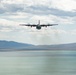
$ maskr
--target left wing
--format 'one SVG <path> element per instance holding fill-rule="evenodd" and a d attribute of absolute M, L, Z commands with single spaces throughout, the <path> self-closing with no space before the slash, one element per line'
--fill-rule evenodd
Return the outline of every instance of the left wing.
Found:
<path fill-rule="evenodd" d="M 19 24 L 22 26 L 27 26 L 32 27 L 36 27 L 38 25 L 32 24 Z"/>
<path fill-rule="evenodd" d="M 39 25 L 43 27 L 50 26 L 59 25 L 57 24 L 45 24 L 47 25 L 43 24 L 41 25 Z"/>

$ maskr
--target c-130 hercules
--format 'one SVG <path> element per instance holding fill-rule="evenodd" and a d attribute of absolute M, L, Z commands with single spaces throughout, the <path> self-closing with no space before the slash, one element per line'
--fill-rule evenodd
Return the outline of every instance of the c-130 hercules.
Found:
<path fill-rule="evenodd" d="M 59 24 L 40 24 L 40 20 L 39 19 L 38 24 L 19 24 L 22 26 L 34 27 L 36 27 L 36 29 L 40 30 L 42 26 L 43 27 L 44 27 L 57 25 Z"/>

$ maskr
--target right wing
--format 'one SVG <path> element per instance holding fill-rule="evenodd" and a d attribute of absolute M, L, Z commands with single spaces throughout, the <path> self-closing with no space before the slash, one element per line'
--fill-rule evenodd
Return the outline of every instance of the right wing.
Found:
<path fill-rule="evenodd" d="M 41 26 L 43 27 L 50 26 L 59 25 L 57 24 L 42 24 Z"/>
<path fill-rule="evenodd" d="M 22 26 L 27 26 L 32 27 L 36 27 L 38 25 L 30 24 L 19 24 Z"/>

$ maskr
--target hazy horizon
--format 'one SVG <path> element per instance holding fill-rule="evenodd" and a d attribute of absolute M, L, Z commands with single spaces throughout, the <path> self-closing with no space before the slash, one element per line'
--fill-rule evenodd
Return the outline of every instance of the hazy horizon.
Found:
<path fill-rule="evenodd" d="M 72 43 L 68 42 L 70 43 L 66 43 L 54 44 L 34 44 L 22 42 L 9 40 L 0 40 L 2 43 L 2 41 L 7 42 L 13 42 L 25 44 L 36 45 L 34 46 L 41 45 L 57 45 L 68 44 L 72 44 L 76 43 L 76 42 L 70 42 Z"/>

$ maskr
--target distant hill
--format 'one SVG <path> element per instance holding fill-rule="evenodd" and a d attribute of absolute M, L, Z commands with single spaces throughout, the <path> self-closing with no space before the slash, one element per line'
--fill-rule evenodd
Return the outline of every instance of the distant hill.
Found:
<path fill-rule="evenodd" d="M 53 45 L 40 45 L 36 46 L 31 44 L 24 43 L 20 43 L 12 41 L 0 41 L 0 50 L 3 49 L 10 49 L 14 50 L 12 49 L 25 50 L 76 50 L 76 43 L 65 44 Z"/>
<path fill-rule="evenodd" d="M 52 45 L 40 45 L 39 47 L 44 49 L 55 50 L 76 50 L 76 43 L 71 43 L 69 44 L 64 44 Z"/>
<path fill-rule="evenodd" d="M 0 41 L 0 49 L 4 49 L 15 48 L 22 48 L 32 46 L 34 45 L 31 44 L 19 43 L 18 42 L 10 41 Z"/>

